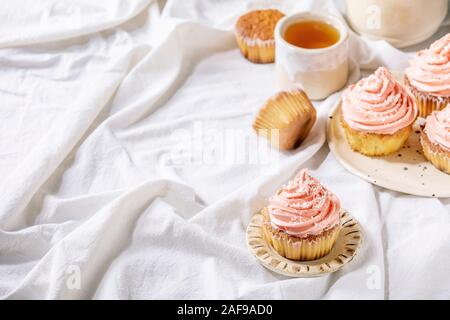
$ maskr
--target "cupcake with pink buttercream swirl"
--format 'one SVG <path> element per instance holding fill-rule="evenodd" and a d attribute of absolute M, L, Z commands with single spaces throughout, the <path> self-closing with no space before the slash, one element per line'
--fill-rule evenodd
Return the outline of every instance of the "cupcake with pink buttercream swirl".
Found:
<path fill-rule="evenodd" d="M 348 142 L 353 150 L 368 156 L 381 156 L 390 154 L 400 149 L 407 141 L 418 113 L 414 98 L 408 89 L 398 82 L 386 68 L 381 67 L 373 74 L 346 89 L 343 95 L 341 109 L 341 121 Z"/>
<path fill-rule="evenodd" d="M 425 126 L 421 135 L 421 142 L 425 156 L 436 168 L 450 175 L 450 103 L 447 107 L 440 111 L 435 111 L 427 117 Z"/>
<path fill-rule="evenodd" d="M 413 59 L 409 61 L 410 65 L 405 72 L 405 81 L 416 98 L 420 113 L 420 116 L 425 117 L 434 111 L 443 109 L 450 101 L 450 33 L 435 42 L 427 49 L 417 52 Z"/>
<path fill-rule="evenodd" d="M 268 206 L 264 210 L 264 233 L 267 240 L 280 255 L 293 260 L 314 260 L 324 256 L 330 252 L 337 238 L 340 228 L 340 213 L 341 207 L 339 199 L 316 179 L 310 176 L 307 169 L 302 169 L 292 181 L 278 190 L 274 196 L 270 198 Z"/>

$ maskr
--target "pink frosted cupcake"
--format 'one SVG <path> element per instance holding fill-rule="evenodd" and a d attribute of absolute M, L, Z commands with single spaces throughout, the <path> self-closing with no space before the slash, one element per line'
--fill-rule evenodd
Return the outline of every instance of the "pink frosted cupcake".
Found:
<path fill-rule="evenodd" d="M 450 105 L 449 105 L 441 111 L 435 111 L 427 117 L 425 126 L 421 136 L 421 142 L 425 157 L 436 167 L 440 170 L 450 175 Z"/>
<path fill-rule="evenodd" d="M 406 69 L 405 76 L 405 82 L 409 87 L 416 99 L 419 109 L 421 117 L 425 117 L 435 110 L 440 110 L 450 103 L 450 33 L 432 44 L 430 48 L 418 52 L 410 62 L 410 67 Z"/>
<path fill-rule="evenodd" d="M 336 196 L 320 184 L 318 180 L 309 175 L 307 169 L 303 169 L 296 177 L 285 186 L 278 190 L 270 200 L 269 205 L 263 210 L 264 220 L 264 234 L 266 239 L 279 254 L 289 259 L 296 260 L 314 260 L 329 254 L 338 236 L 340 229 L 340 201 Z"/>
<path fill-rule="evenodd" d="M 348 143 L 353 150 L 368 156 L 381 156 L 390 154 L 400 149 L 408 139 L 417 116 L 417 108 L 412 95 L 406 88 L 396 81 L 393 75 L 386 68 L 381 67 L 370 76 L 349 87 L 343 94 L 341 110 L 341 121 Z"/>

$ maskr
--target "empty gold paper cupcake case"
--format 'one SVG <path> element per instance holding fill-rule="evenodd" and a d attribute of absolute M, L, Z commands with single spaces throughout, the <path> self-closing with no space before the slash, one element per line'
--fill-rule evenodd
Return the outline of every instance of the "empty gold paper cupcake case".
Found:
<path fill-rule="evenodd" d="M 436 145 L 432 145 L 428 138 L 424 132 L 422 132 L 420 141 L 422 146 L 424 155 L 426 159 L 432 163 L 436 168 L 450 175 L 450 153 L 440 147 Z"/>
<path fill-rule="evenodd" d="M 316 120 L 316 110 L 304 92 L 300 90 L 295 90 L 290 92 L 285 91 L 277 93 L 274 97 L 270 98 L 260 110 L 253 123 L 253 127 L 257 133 L 267 138 L 273 145 L 282 150 L 289 150 L 294 148 L 300 144 L 307 136 L 312 128 Z"/>

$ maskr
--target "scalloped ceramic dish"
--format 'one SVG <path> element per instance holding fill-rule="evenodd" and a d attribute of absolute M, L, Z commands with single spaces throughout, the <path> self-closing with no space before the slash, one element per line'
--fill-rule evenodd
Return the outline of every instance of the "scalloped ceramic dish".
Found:
<path fill-rule="evenodd" d="M 316 277 L 329 274 L 340 269 L 354 258 L 362 241 L 362 232 L 359 224 L 347 211 L 341 211 L 341 229 L 338 237 L 330 253 L 324 257 L 320 259 L 309 261 L 296 261 L 287 259 L 279 255 L 267 242 L 264 237 L 262 228 L 263 216 L 261 212 L 256 213 L 252 218 L 247 228 L 246 236 L 249 249 L 263 266 L 272 271 L 279 274 L 290 277 Z"/>

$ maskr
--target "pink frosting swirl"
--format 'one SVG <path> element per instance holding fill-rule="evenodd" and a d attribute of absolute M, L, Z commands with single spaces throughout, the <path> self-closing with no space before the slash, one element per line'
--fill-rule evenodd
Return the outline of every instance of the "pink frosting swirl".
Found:
<path fill-rule="evenodd" d="M 385 67 L 381 67 L 370 76 L 349 87 L 343 94 L 342 109 L 342 113 L 345 121 L 349 127 L 362 132 L 382 134 L 393 134 L 399 130 L 411 125 L 415 120 L 418 112 L 414 99 L 408 90 L 398 83 L 390 72 Z"/>
<path fill-rule="evenodd" d="M 450 152 L 450 103 L 447 107 L 440 111 L 435 111 L 427 117 L 425 126 L 424 131 L 431 142 L 440 146 L 445 150 Z"/>
<path fill-rule="evenodd" d="M 447 35 L 433 43 L 430 48 L 418 52 L 410 62 L 410 67 L 406 69 L 406 75 L 410 83 L 419 90 L 439 97 L 450 97 L 450 32 Z"/>
<path fill-rule="evenodd" d="M 305 237 L 309 235 L 317 235 L 338 225 L 340 220 L 340 202 L 337 197 L 321 185 L 319 181 L 309 175 L 307 169 L 302 169 L 293 180 L 289 182 L 287 186 L 282 187 L 270 200 L 268 208 L 271 223 L 273 228 L 283 231 L 291 235 L 299 237 Z"/>

